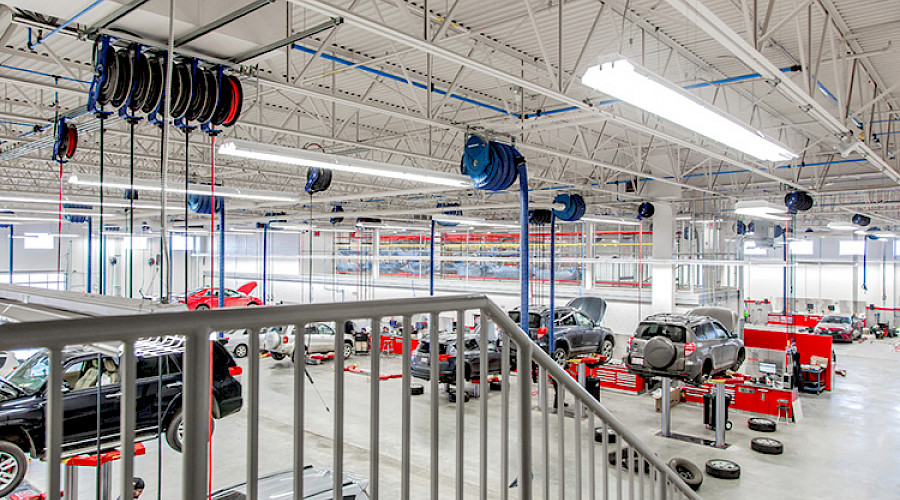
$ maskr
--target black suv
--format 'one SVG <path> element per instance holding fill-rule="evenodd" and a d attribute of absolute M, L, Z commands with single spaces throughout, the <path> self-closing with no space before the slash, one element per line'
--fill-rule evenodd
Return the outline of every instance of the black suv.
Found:
<path fill-rule="evenodd" d="M 612 357 L 615 344 L 615 336 L 611 330 L 599 325 L 606 313 L 606 300 L 596 297 L 581 297 L 570 300 L 564 307 L 555 307 L 554 338 L 555 347 L 552 358 L 562 365 L 571 355 L 598 353 L 608 359 Z M 532 307 L 529 311 L 529 334 L 542 349 L 549 352 L 549 339 L 550 311 L 549 307 Z M 518 308 L 507 313 L 516 324 L 520 324 L 520 312 Z"/>
<path fill-rule="evenodd" d="M 120 414 L 119 398 L 121 394 L 118 359 L 114 349 L 80 347 L 67 349 L 63 354 L 63 456 L 71 456 L 82 453 L 96 453 L 99 443 L 101 451 L 108 451 L 118 446 Z M 7 379 L 0 378 L 0 497 L 4 497 L 21 483 L 27 468 L 26 451 L 34 458 L 42 458 L 45 450 L 45 395 L 49 361 L 48 353 L 42 350 L 34 354 L 13 371 Z M 168 445 L 180 452 L 183 429 L 182 406 L 182 364 L 183 340 L 175 337 L 135 342 L 136 366 L 136 441 L 151 440 L 164 432 Z M 238 412 L 242 405 L 242 387 L 235 377 L 241 370 L 220 342 L 212 342 L 213 350 L 212 376 L 213 418 L 219 418 Z"/>
<path fill-rule="evenodd" d="M 441 383 L 456 383 L 456 361 L 459 354 L 457 348 L 457 334 L 443 335 L 439 340 L 439 346 L 437 356 L 439 367 L 439 379 Z M 464 337 L 464 351 L 463 355 L 464 379 L 468 381 L 481 377 L 482 372 L 480 368 L 480 347 L 478 335 L 471 334 Z M 434 353 L 431 352 L 429 340 L 420 340 L 418 346 L 411 359 L 411 374 L 415 377 L 426 380 L 430 380 L 430 363 L 434 358 Z M 488 374 L 497 374 L 501 372 L 501 353 L 495 342 L 489 340 L 487 346 Z"/>

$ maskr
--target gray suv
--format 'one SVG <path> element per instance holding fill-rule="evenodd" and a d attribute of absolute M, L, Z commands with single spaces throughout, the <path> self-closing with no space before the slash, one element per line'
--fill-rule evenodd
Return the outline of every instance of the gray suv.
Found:
<path fill-rule="evenodd" d="M 563 307 L 556 307 L 554 311 L 554 349 L 552 355 L 555 361 L 562 364 L 572 355 L 585 355 L 598 353 L 608 359 L 612 358 L 616 338 L 610 329 L 600 326 L 606 311 L 606 303 L 604 299 L 596 297 L 580 297 L 571 300 Z M 542 349 L 549 352 L 549 339 L 550 311 L 549 307 L 534 307 L 529 309 L 529 334 Z M 520 324 L 520 312 L 518 308 L 508 312 L 511 319 Z"/>
<path fill-rule="evenodd" d="M 635 335 L 630 340 L 626 363 L 630 371 L 645 377 L 662 376 L 682 378 L 693 384 L 701 384 L 711 377 L 729 370 L 737 370 L 746 358 L 743 342 L 732 330 L 736 322 L 736 315 L 720 308 L 704 308 L 684 314 L 658 314 L 649 316 L 638 325 Z"/>

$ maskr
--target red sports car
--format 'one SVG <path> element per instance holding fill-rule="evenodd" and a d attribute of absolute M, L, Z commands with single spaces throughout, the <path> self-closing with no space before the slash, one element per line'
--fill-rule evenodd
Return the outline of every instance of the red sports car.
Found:
<path fill-rule="evenodd" d="M 219 304 L 218 288 L 205 287 L 189 292 L 186 296 L 186 300 L 181 298 L 180 303 L 186 303 L 189 310 L 217 308 Z M 225 307 L 245 306 L 257 306 L 261 305 L 260 299 L 248 295 L 257 287 L 257 282 L 250 282 L 235 290 L 225 289 L 224 303 Z"/>

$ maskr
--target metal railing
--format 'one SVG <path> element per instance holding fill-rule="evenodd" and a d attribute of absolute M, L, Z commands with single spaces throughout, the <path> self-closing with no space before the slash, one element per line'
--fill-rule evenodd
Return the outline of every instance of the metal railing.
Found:
<path fill-rule="evenodd" d="M 500 377 L 499 437 L 488 429 L 499 424 L 495 416 L 489 424 L 489 413 L 497 414 L 497 392 L 489 394 L 487 376 L 479 378 L 478 453 L 466 453 L 466 414 L 462 391 L 464 370 L 456 370 L 457 400 L 454 428 L 440 428 L 438 363 L 430 363 L 428 490 L 432 499 L 439 498 L 442 466 L 448 475 L 452 464 L 456 499 L 477 490 L 480 499 L 492 498 L 551 498 L 551 483 L 556 482 L 559 498 L 625 498 L 638 499 L 700 498 L 659 457 L 546 354 L 494 302 L 481 295 L 458 296 L 153 314 L 135 317 L 108 317 L 0 325 L 0 350 L 43 347 L 50 351 L 46 414 L 47 491 L 59 491 L 62 444 L 62 379 L 64 346 L 123 341 L 123 354 L 120 361 L 122 442 L 121 491 L 129 491 L 132 477 L 136 379 L 134 344 L 140 338 L 177 334 L 185 335 L 184 370 L 184 418 L 182 499 L 195 500 L 207 497 L 209 429 L 210 332 L 249 329 L 248 366 L 243 386 L 247 420 L 247 498 L 257 498 L 259 469 L 260 351 L 258 331 L 263 328 L 293 324 L 297 332 L 311 322 L 332 322 L 342 326 L 346 320 L 371 320 L 373 355 L 381 344 L 379 328 L 382 318 L 403 316 L 403 325 L 412 325 L 412 315 L 430 314 L 430 346 L 438 345 L 439 313 L 456 313 L 457 335 L 472 335 L 464 325 L 465 311 L 480 313 L 480 367 L 488 366 L 488 339 L 494 325 L 516 346 L 513 358 L 511 342 L 501 341 L 501 374 L 509 375 L 514 361 L 520 375 Z M 411 328 L 403 328 L 400 433 L 400 499 L 425 498 L 425 494 L 411 484 L 411 467 L 422 468 L 422 461 L 412 462 Z M 373 499 L 379 499 L 383 412 L 381 383 L 377 383 L 382 361 L 378 354 L 368 359 L 373 376 L 369 389 L 368 495 Z M 293 363 L 293 499 L 302 498 L 305 459 L 305 362 Z M 345 416 L 345 370 L 334 369 L 332 465 L 335 492 L 343 491 Z M 555 436 L 558 449 L 554 466 L 549 448 L 551 420 L 547 397 L 550 378 L 558 385 L 559 409 Z M 453 462 L 441 463 L 439 454 L 440 436 L 455 432 Z M 615 444 L 593 444 L 595 422 L 599 421 L 605 437 L 612 430 L 618 438 Z M 335 335 L 335 366 L 344 366 L 343 335 Z M 574 400 L 575 418 L 566 423 L 563 401 L 568 393 Z M 530 366 L 540 369 L 537 414 Z M 478 478 L 469 481 L 475 474 L 465 472 L 468 460 L 478 460 Z M 296 358 L 303 359 L 304 342 L 297 342 Z M 614 449 L 617 453 L 614 465 L 607 458 Z M 515 474 L 516 487 L 510 488 L 510 475 Z M 603 449 L 599 465 L 595 448 Z M 544 416 L 536 428 L 534 415 Z M 385 490 L 383 498 L 398 496 Z M 532 436 L 540 436 L 540 443 L 532 443 Z M 416 487 L 425 479 L 416 475 Z"/>

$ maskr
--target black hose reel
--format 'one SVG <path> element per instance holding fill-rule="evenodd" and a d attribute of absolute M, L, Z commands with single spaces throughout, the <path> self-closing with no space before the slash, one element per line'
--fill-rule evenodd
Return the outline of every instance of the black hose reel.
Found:
<path fill-rule="evenodd" d="M 807 211 L 814 206 L 814 199 L 805 191 L 794 191 L 785 195 L 784 202 L 786 207 L 790 213 L 795 214 L 799 211 Z"/>

